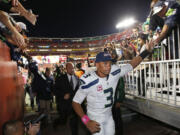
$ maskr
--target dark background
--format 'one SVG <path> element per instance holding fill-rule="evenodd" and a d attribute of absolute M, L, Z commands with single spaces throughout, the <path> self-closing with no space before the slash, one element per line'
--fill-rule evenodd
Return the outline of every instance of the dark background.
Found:
<path fill-rule="evenodd" d="M 133 16 L 137 20 L 141 22 L 145 21 L 145 20 L 149 13 L 150 9 L 149 7 L 151 0 L 28 0 L 20 2 L 28 9 L 32 9 L 34 13 L 39 15 L 39 17 L 36 26 L 33 26 L 28 22 L 16 16 L 16 20 L 20 21 L 24 21 L 28 26 L 29 31 L 28 36 L 39 37 L 80 37 L 93 36 L 109 34 L 114 33 L 119 31 L 115 27 L 118 22 L 129 16 Z"/>

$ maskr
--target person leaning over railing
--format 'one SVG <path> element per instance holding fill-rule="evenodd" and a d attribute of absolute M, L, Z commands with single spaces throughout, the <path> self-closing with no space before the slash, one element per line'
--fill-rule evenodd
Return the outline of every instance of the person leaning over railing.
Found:
<path fill-rule="evenodd" d="M 156 45 L 160 43 L 163 39 L 167 37 L 170 32 L 174 29 L 176 30 L 177 29 L 177 25 L 180 25 L 180 4 L 175 1 L 163 0 L 165 1 L 159 1 L 153 5 L 152 10 L 152 15 L 151 19 L 153 19 L 153 16 L 157 16 L 155 17 L 160 19 L 157 19 L 165 22 L 164 23 L 162 27 L 162 30 L 158 38 L 152 41 L 151 44 L 155 44 Z M 175 43 L 176 58 L 178 58 L 178 51 L 177 47 L 178 43 Z M 175 42 L 177 42 L 176 39 Z M 177 36 L 176 34 L 175 37 Z"/>
<path fill-rule="evenodd" d="M 12 23 L 9 18 L 8 14 L 5 12 L 0 10 L 0 20 L 7 28 L 10 32 L 11 33 L 7 33 L 11 36 L 10 37 L 14 43 L 14 44 L 23 49 L 24 48 L 26 47 L 25 41 L 23 36 L 20 34 L 16 28 Z M 0 34 L 3 36 L 4 35 L 5 35 L 2 31 Z"/>
<path fill-rule="evenodd" d="M 37 18 L 38 16 L 34 14 L 33 14 L 31 10 L 26 10 L 21 3 L 17 0 L 1 0 L 0 3 L 0 10 L 4 11 L 8 13 L 11 12 L 18 13 L 22 16 L 26 18 L 28 21 L 34 25 L 36 24 Z"/>

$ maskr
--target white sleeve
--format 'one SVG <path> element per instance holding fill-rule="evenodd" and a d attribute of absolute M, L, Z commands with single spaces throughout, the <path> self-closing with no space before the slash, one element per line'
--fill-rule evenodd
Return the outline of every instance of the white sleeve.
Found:
<path fill-rule="evenodd" d="M 120 77 L 122 77 L 128 73 L 129 72 L 133 70 L 133 68 L 131 64 L 127 64 L 125 65 L 120 67 L 121 71 L 120 73 Z"/>
<path fill-rule="evenodd" d="M 82 89 L 82 86 L 80 86 L 80 87 L 77 91 L 73 99 L 74 102 L 81 104 L 87 96 L 88 92 L 86 91 L 89 89 Z"/>

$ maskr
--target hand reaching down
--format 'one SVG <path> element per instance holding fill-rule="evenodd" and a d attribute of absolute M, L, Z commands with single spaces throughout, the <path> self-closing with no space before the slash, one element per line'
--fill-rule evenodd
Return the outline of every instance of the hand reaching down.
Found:
<path fill-rule="evenodd" d="M 89 130 L 91 133 L 95 133 L 100 131 L 101 129 L 100 128 L 100 124 L 95 121 L 91 120 L 89 120 L 86 125 L 86 126 Z"/>

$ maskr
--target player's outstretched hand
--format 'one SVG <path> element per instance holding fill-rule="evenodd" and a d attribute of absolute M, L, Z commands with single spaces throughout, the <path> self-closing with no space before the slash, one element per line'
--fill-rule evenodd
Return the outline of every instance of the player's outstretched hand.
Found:
<path fill-rule="evenodd" d="M 100 124 L 95 121 L 91 120 L 88 122 L 87 122 L 86 126 L 89 130 L 91 133 L 95 133 L 100 131 Z"/>
<path fill-rule="evenodd" d="M 150 40 L 149 43 L 146 39 L 146 47 L 147 51 L 152 52 L 154 48 L 155 44 L 155 41 Z"/>

